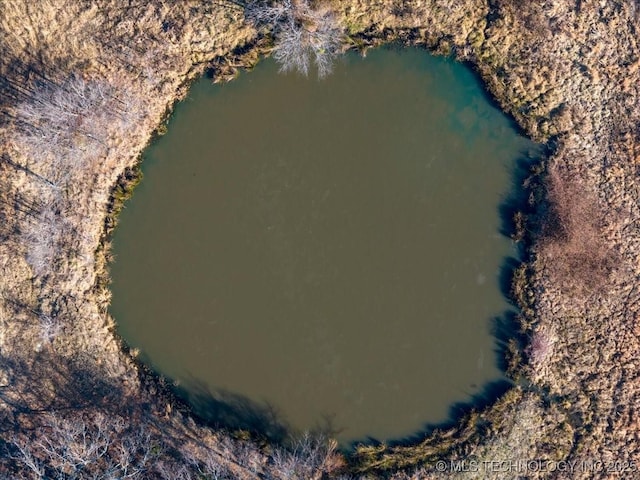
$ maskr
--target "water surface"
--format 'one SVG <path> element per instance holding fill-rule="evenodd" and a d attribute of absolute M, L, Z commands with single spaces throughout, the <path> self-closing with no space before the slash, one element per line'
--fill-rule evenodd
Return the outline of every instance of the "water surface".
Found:
<path fill-rule="evenodd" d="M 144 180 L 123 212 L 115 239 L 112 310 L 123 336 L 153 368 L 179 383 L 212 418 L 233 422 L 255 414 L 255 405 L 269 405 L 294 429 L 305 430 L 329 422 L 342 443 L 371 436 L 382 440 L 406 436 L 430 423 L 446 421 L 451 403 L 468 400 L 488 382 L 502 378 L 496 365 L 495 340 L 491 335 L 491 320 L 509 308 L 499 289 L 499 270 L 506 256 L 515 254 L 509 239 L 500 235 L 499 205 L 509 190 L 514 160 L 531 146 L 487 100 L 474 76 L 462 65 L 415 50 L 377 50 L 364 59 L 349 54 L 326 81 L 277 74 L 277 66 L 269 59 L 229 84 L 214 87 L 206 78 L 194 84 L 187 100 L 177 106 L 166 134 L 146 151 L 143 164 Z M 195 399 L 203 390 L 211 394 L 210 403 Z"/>

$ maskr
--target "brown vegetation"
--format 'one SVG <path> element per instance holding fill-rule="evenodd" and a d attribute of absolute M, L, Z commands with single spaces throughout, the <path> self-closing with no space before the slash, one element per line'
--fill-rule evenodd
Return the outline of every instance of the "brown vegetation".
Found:
<path fill-rule="evenodd" d="M 612 269 L 620 262 L 604 235 L 605 215 L 597 197 L 590 187 L 581 181 L 579 172 L 572 173 L 553 161 L 548 167 L 546 178 L 546 203 L 542 217 L 538 252 L 548 263 L 548 271 L 554 282 L 569 294 L 578 295 L 593 293 L 598 289 L 605 292 Z"/>

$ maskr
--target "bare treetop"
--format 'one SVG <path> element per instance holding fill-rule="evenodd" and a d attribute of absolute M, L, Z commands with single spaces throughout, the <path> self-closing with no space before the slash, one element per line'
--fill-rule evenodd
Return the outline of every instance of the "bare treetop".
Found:
<path fill-rule="evenodd" d="M 274 36 L 274 45 L 273 56 L 280 65 L 283 72 L 294 71 L 307 75 L 312 61 L 316 66 L 319 78 L 323 78 L 331 72 L 334 58 L 343 50 L 345 37 L 344 30 L 334 12 L 327 6 L 312 7 L 309 0 L 283 0 L 272 3 L 261 0 L 254 0 L 249 3 L 246 9 L 246 17 L 258 27 L 271 29 Z"/>
<path fill-rule="evenodd" d="M 29 98 L 16 106 L 14 114 L 19 129 L 14 139 L 14 148 L 33 166 L 33 170 L 43 176 L 53 185 L 62 188 L 78 173 L 105 155 L 108 148 L 109 140 L 115 131 L 132 127 L 140 118 L 142 111 L 140 105 L 133 105 L 128 96 L 126 90 L 116 88 L 103 80 L 86 80 L 78 75 L 73 75 L 60 84 L 41 81 L 32 86 Z"/>

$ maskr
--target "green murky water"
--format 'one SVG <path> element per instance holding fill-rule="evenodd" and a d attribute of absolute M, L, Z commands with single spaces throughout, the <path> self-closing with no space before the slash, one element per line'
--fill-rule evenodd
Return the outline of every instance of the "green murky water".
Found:
<path fill-rule="evenodd" d="M 187 100 L 177 106 L 166 134 L 147 150 L 143 164 L 144 180 L 124 210 L 116 236 L 112 310 L 123 336 L 153 368 L 182 385 L 196 407 L 213 419 L 236 426 L 256 426 L 273 412 L 294 429 L 302 430 L 330 424 L 342 443 L 371 436 L 387 440 L 411 434 L 426 424 L 445 421 L 452 403 L 468 401 L 485 383 L 502 378 L 496 364 L 496 341 L 491 335 L 491 320 L 509 308 L 499 289 L 499 270 L 506 257 L 515 253 L 510 240 L 500 235 L 499 204 L 510 190 L 515 159 L 532 146 L 516 133 L 505 116 L 488 103 L 476 79 L 464 66 L 417 50 L 375 50 L 365 59 L 349 54 L 326 81 L 277 74 L 277 66 L 268 59 L 226 86 L 215 86 L 205 79 L 195 83 Z"/>

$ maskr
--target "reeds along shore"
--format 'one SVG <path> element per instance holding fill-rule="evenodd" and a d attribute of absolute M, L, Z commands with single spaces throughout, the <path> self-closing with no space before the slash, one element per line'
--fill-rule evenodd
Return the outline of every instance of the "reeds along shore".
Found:
<path fill-rule="evenodd" d="M 520 383 L 483 411 L 467 413 L 455 427 L 435 431 L 407 445 L 359 446 L 346 464 L 331 442 L 305 437 L 286 445 L 271 445 L 254 436 L 207 428 L 191 418 L 159 380 L 137 365 L 113 333 L 113 320 L 108 316 L 108 236 L 123 190 L 141 152 L 188 84 L 208 66 L 221 77 L 239 66 L 251 64 L 278 39 L 278 29 L 249 22 L 242 5 L 224 2 L 88 2 L 0 0 L 0 169 L 0 265 L 2 269 L 0 288 L 0 476 L 7 478 L 341 478 L 449 478 L 453 473 L 436 469 L 438 462 L 476 458 L 480 463 L 537 460 L 569 461 L 586 467 L 572 473 L 572 478 L 608 478 L 614 473 L 633 475 L 640 453 L 637 416 L 640 412 L 639 373 L 640 249 L 638 169 L 639 75 L 638 12 L 634 2 L 556 1 L 524 4 L 510 0 L 453 2 L 339 1 L 308 4 L 309 10 L 281 17 L 297 26 L 331 19 L 339 24 L 344 44 L 362 49 L 391 40 L 421 45 L 471 63 L 497 101 L 533 139 L 547 142 L 550 152 L 540 195 L 532 196 L 534 214 L 522 221 L 529 253 L 516 278 L 522 335 L 510 348 L 516 361 L 510 370 Z M 562 478 L 562 472 L 526 471 L 529 478 Z M 307 36 L 306 59 L 313 59 L 316 37 Z M 477 471 L 455 474 L 473 478 Z M 617 472 L 592 466 L 611 465 Z M 319 35 L 333 30 L 316 28 Z"/>

